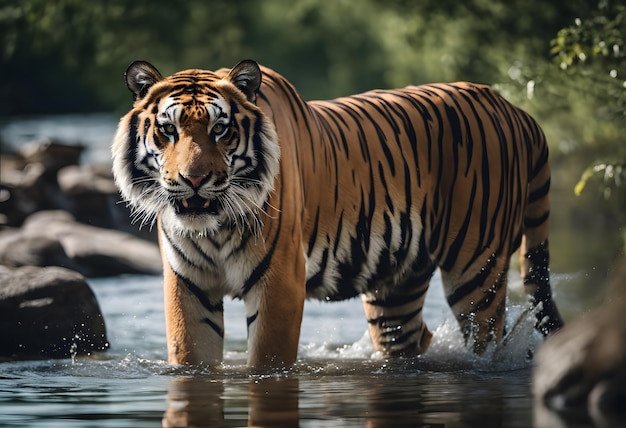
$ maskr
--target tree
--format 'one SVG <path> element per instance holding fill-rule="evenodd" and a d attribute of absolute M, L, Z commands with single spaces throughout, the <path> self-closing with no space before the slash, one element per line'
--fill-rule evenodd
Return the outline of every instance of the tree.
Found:
<path fill-rule="evenodd" d="M 590 142 L 595 146 L 596 158 L 583 172 L 574 190 L 579 196 L 591 182 L 610 203 L 621 227 L 626 226 L 626 142 L 624 138 L 626 129 L 626 7 L 619 5 L 612 5 L 607 1 L 602 1 L 599 5 L 598 10 L 589 17 L 576 19 L 573 25 L 563 28 L 552 41 L 552 53 L 559 68 L 578 89 L 587 99 L 587 103 L 595 105 L 595 114 L 599 123 L 607 129 L 614 129 L 613 137 Z M 626 243 L 626 233 L 623 238 Z"/>
<path fill-rule="evenodd" d="M 586 93 L 596 98 L 604 106 L 600 114 L 618 122 L 623 130 L 626 116 L 626 8 L 622 6 L 610 7 L 608 2 L 603 2 L 594 16 L 584 19 L 577 18 L 574 25 L 561 30 L 552 42 L 552 52 L 560 68 L 570 76 L 584 83 L 587 88 Z M 580 194 L 591 179 L 598 179 L 602 193 L 608 198 L 615 193 L 616 188 L 622 188 L 626 183 L 626 141 L 620 140 L 611 149 L 611 154 L 605 159 L 594 161 L 583 173 L 575 189 L 576 194 Z"/>

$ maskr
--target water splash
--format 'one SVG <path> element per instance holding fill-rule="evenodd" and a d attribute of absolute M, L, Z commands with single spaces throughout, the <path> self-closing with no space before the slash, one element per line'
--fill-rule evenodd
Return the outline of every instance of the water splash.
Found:
<path fill-rule="evenodd" d="M 542 337 L 534 328 L 535 318 L 534 312 L 521 305 L 511 305 L 507 310 L 505 322 L 509 333 L 498 346 L 493 342 L 482 355 L 477 355 L 472 351 L 471 339 L 465 340 L 456 320 L 447 318 L 435 329 L 433 339 L 429 348 L 424 354 L 414 358 L 401 359 L 400 363 L 384 359 L 380 353 L 374 351 L 369 335 L 367 331 L 355 343 L 339 345 L 330 343 L 310 343 L 301 345 L 299 352 L 301 361 L 312 360 L 331 360 L 335 362 L 346 360 L 358 360 L 371 362 L 383 367 L 401 365 L 407 365 L 418 370 L 445 371 L 472 370 L 489 372 L 515 370 L 530 367 L 532 363 L 531 355 Z"/>
<path fill-rule="evenodd" d="M 76 364 L 76 359 L 78 351 L 78 346 L 76 342 L 72 342 L 69 352 L 70 352 L 71 360 L 72 364 Z"/>

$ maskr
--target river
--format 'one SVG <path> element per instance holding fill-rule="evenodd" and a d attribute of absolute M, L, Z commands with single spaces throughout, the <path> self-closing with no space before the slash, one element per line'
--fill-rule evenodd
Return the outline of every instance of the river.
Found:
<path fill-rule="evenodd" d="M 0 363 L 0 427 L 134 427 L 181 426 L 229 427 L 252 426 L 351 427 L 550 427 L 559 422 L 535 408 L 531 393 L 532 363 L 527 354 L 541 344 L 541 338 L 532 328 L 532 317 L 524 312 L 524 298 L 519 274 L 511 271 L 507 322 L 509 334 L 506 345 L 477 357 L 467 349 L 444 298 L 439 275 L 434 276 L 423 315 L 435 335 L 429 351 L 417 358 L 389 361 L 373 352 L 359 300 L 337 303 L 306 302 L 298 358 L 293 369 L 264 375 L 252 374 L 246 367 L 246 323 L 242 302 L 225 300 L 225 362 L 218 370 L 171 366 L 166 363 L 162 284 L 160 276 L 126 276 L 88 280 L 103 310 L 111 347 L 106 353 L 73 359 Z M 107 114 L 29 119 L 0 123 L 0 139 L 18 146 L 38 137 L 50 136 L 87 145 L 84 162 L 107 162 L 116 119 Z M 601 300 L 604 287 L 591 287 L 593 267 L 583 266 L 551 273 L 554 295 L 567 319 L 580 315 Z M 567 426 L 586 426 L 584 420 Z"/>
<path fill-rule="evenodd" d="M 436 274 L 429 293 L 424 315 L 435 334 L 430 350 L 418 358 L 390 362 L 373 352 L 360 302 L 356 300 L 339 303 L 306 302 L 298 362 L 292 370 L 263 375 L 250 374 L 245 365 L 246 326 L 243 304 L 239 301 L 225 301 L 225 363 L 217 370 L 169 366 L 166 361 L 161 277 L 127 276 L 89 280 L 106 320 L 111 349 L 100 355 L 72 359 L 0 363 L 0 426 L 85 427 L 155 427 L 166 421 L 172 426 L 245 426 L 254 420 L 270 422 L 268 426 L 299 426 L 318 427 L 389 426 L 442 426 L 471 427 L 479 423 L 484 426 L 529 427 L 533 422 L 532 401 L 529 391 L 531 363 L 526 357 L 526 351 L 535 347 L 540 340 L 528 320 L 512 333 L 506 346 L 478 358 L 467 349 L 443 296 L 440 279 Z M 512 273 L 511 300 L 519 300 L 522 294 L 520 277 Z M 509 326 L 519 319 L 523 306 L 513 303 L 506 313 Z M 556 276 L 554 283 L 557 291 L 568 278 Z"/>

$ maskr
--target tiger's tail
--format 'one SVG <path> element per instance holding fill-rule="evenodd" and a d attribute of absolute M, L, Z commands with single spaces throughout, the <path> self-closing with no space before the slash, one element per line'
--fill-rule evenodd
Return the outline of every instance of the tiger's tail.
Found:
<path fill-rule="evenodd" d="M 539 126 L 534 126 L 536 134 L 532 138 L 534 144 L 541 145 L 538 155 L 533 160 L 529 179 L 528 200 L 524 216 L 524 230 L 519 251 L 521 274 L 525 290 L 529 296 L 531 304 L 531 308 L 536 309 L 537 322 L 536 327 L 544 336 L 549 334 L 563 326 L 563 321 L 553 300 L 550 282 L 549 252 L 548 243 L 550 208 L 550 186 L 551 176 L 550 165 L 548 161 L 548 150 L 545 136 Z"/>

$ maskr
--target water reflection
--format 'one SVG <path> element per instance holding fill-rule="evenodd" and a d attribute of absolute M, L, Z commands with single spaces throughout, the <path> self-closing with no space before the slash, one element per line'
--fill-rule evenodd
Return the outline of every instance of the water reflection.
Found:
<path fill-rule="evenodd" d="M 162 425 L 167 428 L 182 427 L 220 426 L 224 418 L 224 404 L 223 400 L 224 386 L 223 382 L 196 377 L 189 378 L 179 378 L 171 380 L 168 387 L 167 403 L 168 407 L 163 418 Z"/>
<path fill-rule="evenodd" d="M 264 377 L 231 378 L 222 376 L 218 379 L 205 375 L 172 379 L 168 386 L 167 407 L 162 420 L 163 427 L 211 427 L 228 426 L 271 427 L 296 427 L 300 426 L 323 427 L 364 426 L 370 428 L 409 426 L 415 427 L 436 426 L 456 427 L 495 426 L 527 427 L 532 425 L 532 416 L 528 411 L 528 370 L 500 373 L 454 372 L 446 373 L 424 372 L 407 368 L 389 369 L 376 373 L 352 366 L 353 373 L 341 375 L 329 374 L 325 369 L 322 374 L 302 373 Z"/>
<path fill-rule="evenodd" d="M 300 418 L 298 405 L 299 387 L 299 380 L 295 378 L 285 378 L 269 377 L 252 379 L 248 380 L 247 398 L 242 395 L 244 385 L 239 384 L 240 388 L 234 389 L 240 393 L 231 396 L 226 407 L 226 401 L 225 380 L 211 380 L 204 377 L 175 378 L 169 384 L 167 400 L 168 407 L 163 418 L 162 425 L 167 428 L 180 427 L 205 427 L 224 426 L 228 419 L 235 421 L 247 412 L 247 421 L 248 427 L 298 427 Z"/>
<path fill-rule="evenodd" d="M 250 381 L 249 388 L 248 427 L 268 427 L 272 426 L 291 427 L 298 427 L 300 418 L 299 411 L 299 379 L 295 378 L 270 378 L 272 377 Z"/>

